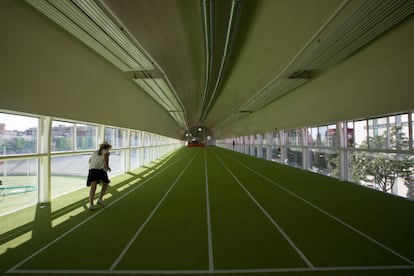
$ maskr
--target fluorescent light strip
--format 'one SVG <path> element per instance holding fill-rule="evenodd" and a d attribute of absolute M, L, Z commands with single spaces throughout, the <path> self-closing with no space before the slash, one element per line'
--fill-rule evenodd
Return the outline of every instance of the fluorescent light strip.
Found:
<path fill-rule="evenodd" d="M 150 79 L 134 79 L 135 82 L 146 92 L 157 102 L 164 108 L 168 111 L 172 110 L 173 107 L 170 107 L 165 101 L 165 97 L 162 93 L 161 96 L 158 91 L 156 91 L 153 89 L 154 85 L 153 81 Z"/>
<path fill-rule="evenodd" d="M 203 22 L 204 43 L 205 47 L 205 65 L 206 63 L 205 78 L 203 96 L 201 106 L 204 106 L 207 99 L 207 94 L 210 90 L 210 84 L 212 80 L 213 57 L 214 53 L 214 47 L 215 43 L 214 38 L 214 1 L 208 0 L 201 1 L 201 6 Z M 198 117 L 201 117 L 202 109 L 198 115 Z"/>
<path fill-rule="evenodd" d="M 173 111 L 180 110 L 179 106 L 175 106 L 171 101 L 171 98 L 173 98 L 173 96 L 168 88 L 164 90 L 163 90 L 159 84 L 160 84 L 162 80 L 160 79 L 147 79 L 145 80 L 150 87 L 165 104 L 163 105 L 166 107 L 167 111 Z"/>
<path fill-rule="evenodd" d="M 25 0 L 30 4 L 63 28 L 83 42 L 116 66 L 123 71 L 153 70 L 154 66 L 139 49 L 119 28 L 95 2 L 91 0 Z M 181 126 L 185 128 L 186 122 L 183 109 L 176 94 L 171 90 L 164 79 L 154 79 L 134 80 L 137 84 L 164 108 L 168 111 L 171 115 Z"/>
<path fill-rule="evenodd" d="M 239 107 L 239 111 L 256 111 L 262 108 L 276 99 L 284 95 L 303 84 L 310 79 L 277 79 L 267 87 L 262 90 L 258 93 L 240 108 Z"/>
<path fill-rule="evenodd" d="M 154 79 L 154 82 L 156 82 L 160 89 L 166 93 L 168 98 L 168 99 L 175 108 L 177 110 L 182 110 L 181 106 L 178 102 L 177 99 L 164 80 L 165 79 Z"/>
<path fill-rule="evenodd" d="M 329 24 L 335 24 L 335 19 L 350 1 L 344 1 L 337 10 L 319 30 L 291 62 L 284 68 L 282 72 L 267 85 L 246 102 L 238 111 L 257 111 L 276 99 L 288 93 L 309 80 L 310 79 L 286 79 L 286 72 L 302 69 L 324 70 L 338 63 L 368 43 L 373 39 L 414 12 L 414 1 L 385 1 L 372 0 L 361 2 L 347 18 L 333 31 L 327 35 L 317 48 L 312 49 L 311 42 L 315 41 L 316 37 L 323 33 Z"/>
<path fill-rule="evenodd" d="M 165 109 L 169 112 L 170 115 L 181 127 L 186 128 L 186 122 L 183 109 L 180 106 L 176 101 L 171 91 L 163 79 L 133 79 L 137 84 L 155 100 Z M 177 105 L 174 105 L 173 102 L 177 103 Z M 173 101 L 170 100 L 173 99 Z"/>
<path fill-rule="evenodd" d="M 70 20 L 57 9 L 45 1 L 27 0 L 26 1 L 42 13 L 48 17 L 60 26 L 83 42 L 98 53 L 116 66 L 123 71 L 128 71 L 130 69 L 127 64 L 122 61 L 106 48 L 100 44 L 93 38 L 76 24 Z"/>
<path fill-rule="evenodd" d="M 186 125 L 184 116 L 183 112 L 169 112 L 170 114 L 182 128 L 186 128 Z"/>
<path fill-rule="evenodd" d="M 25 0 L 30 4 L 86 44 L 123 71 L 150 70 L 154 69 L 151 63 L 131 41 L 126 36 L 109 18 L 94 2 L 90 0 L 78 1 L 79 6 L 68 0 L 51 0 L 47 1 Z M 91 20 L 92 17 L 95 21 Z"/>
<path fill-rule="evenodd" d="M 115 55 L 125 62 L 130 69 L 141 67 L 134 59 L 127 55 L 125 51 L 110 37 L 85 14 L 78 9 L 70 0 L 49 0 L 49 2 L 67 16 L 71 20 L 88 33 L 92 37 L 96 39 L 99 43 L 105 47 Z"/>
<path fill-rule="evenodd" d="M 217 91 L 221 83 L 224 73 L 225 67 L 228 61 L 233 41 L 235 40 L 236 32 L 237 27 L 240 16 L 241 10 L 241 5 L 242 3 L 238 0 L 233 0 L 231 8 L 229 21 L 228 23 L 225 42 L 223 54 L 219 69 L 219 71 L 214 88 L 207 102 L 203 101 L 202 106 L 203 112 L 202 110 L 202 115 L 200 119 L 201 122 L 204 121 L 209 111 L 211 106 L 215 100 Z"/>
<path fill-rule="evenodd" d="M 249 113 L 236 112 L 238 113 L 233 113 L 227 117 L 222 121 L 216 125 L 212 128 L 212 131 L 218 130 L 219 129 L 223 127 L 221 126 L 226 126 L 249 115 Z"/>
<path fill-rule="evenodd" d="M 94 20 L 96 24 L 102 28 L 110 37 L 120 45 L 122 45 L 123 49 L 133 57 L 140 65 L 142 67 L 148 70 L 153 68 L 151 62 L 146 58 L 143 53 L 138 50 L 137 48 L 119 28 L 96 4 L 94 1 L 88 0 L 73 0 L 90 18 Z"/>

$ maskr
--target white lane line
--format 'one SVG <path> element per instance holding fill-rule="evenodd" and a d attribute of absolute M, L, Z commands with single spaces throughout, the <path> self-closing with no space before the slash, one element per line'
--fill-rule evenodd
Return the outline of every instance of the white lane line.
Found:
<path fill-rule="evenodd" d="M 272 223 L 282 235 L 288 242 L 291 246 L 307 265 L 310 269 L 314 267 L 312 263 L 310 261 L 304 254 L 296 245 L 284 231 L 269 214 L 254 197 L 245 187 L 241 182 L 226 165 L 219 156 L 218 157 L 216 153 L 214 153 L 218 159 L 221 163 L 232 176 L 258 207 Z"/>
<path fill-rule="evenodd" d="M 125 255 L 129 249 L 135 241 L 145 227 L 152 218 L 156 212 L 170 192 L 175 186 L 178 181 L 187 169 L 194 159 L 196 157 L 197 153 L 196 153 L 183 169 L 167 191 L 160 200 L 159 202 L 152 211 L 131 239 L 118 257 L 114 262 L 110 268 L 112 272 Z"/>
<path fill-rule="evenodd" d="M 206 199 L 207 218 L 208 236 L 208 246 L 209 266 L 209 271 L 214 271 L 214 257 L 213 253 L 212 236 L 211 220 L 210 211 L 209 189 L 208 174 L 207 161 L 206 154 L 206 150 L 204 150 L 204 157 L 205 169 Z"/>
<path fill-rule="evenodd" d="M 323 213 L 336 221 L 362 236 L 396 256 L 410 264 L 414 266 L 414 261 L 413 261 L 399 253 L 366 234 L 354 227 L 345 222 L 327 211 L 310 202 L 307 200 L 279 184 L 271 179 L 261 174 L 253 169 L 249 167 L 237 160 L 226 154 L 225 155 L 229 158 L 256 174 L 268 181 L 277 187 L 288 193 L 307 204 L 312 207 Z"/>
<path fill-rule="evenodd" d="M 95 213 L 78 224 L 47 244 L 36 251 L 31 255 L 24 259 L 20 262 L 8 270 L 7 273 L 13 272 L 17 268 L 33 258 L 41 253 L 48 248 L 68 235 L 86 223 L 94 218 L 99 214 L 108 208 L 105 208 L 94 212 Z M 159 171 L 150 176 L 140 184 L 121 196 L 107 205 L 107 207 L 109 207 L 122 199 L 139 188 L 153 178 L 164 171 L 168 168 L 176 163 L 180 160 L 186 156 L 182 156 L 172 163 Z"/>
<path fill-rule="evenodd" d="M 328 267 L 318 267 L 310 268 L 302 267 L 280 268 L 246 269 L 218 269 L 213 271 L 207 270 L 116 270 L 112 271 L 106 270 L 16 270 L 9 273 L 24 274 L 63 274 L 67 275 L 72 274 L 78 274 L 82 275 L 95 274 L 122 275 L 176 275 L 199 274 L 208 274 L 212 275 L 217 274 L 248 274 L 271 273 L 300 272 L 318 272 L 329 271 L 333 272 L 348 271 L 365 271 L 376 270 L 381 271 L 404 270 L 414 270 L 414 266 L 408 265 L 396 265 L 394 266 L 350 266 Z"/>

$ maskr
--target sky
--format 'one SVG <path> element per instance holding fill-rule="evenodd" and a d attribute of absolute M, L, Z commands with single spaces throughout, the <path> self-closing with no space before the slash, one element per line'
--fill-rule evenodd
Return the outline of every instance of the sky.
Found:
<path fill-rule="evenodd" d="M 5 114 L 0 113 L 0 123 L 2 123 L 6 124 L 6 130 L 20 130 L 18 131 L 26 130 L 31 127 L 37 127 L 38 121 L 38 119 L 36 118 L 21 116 Z"/>

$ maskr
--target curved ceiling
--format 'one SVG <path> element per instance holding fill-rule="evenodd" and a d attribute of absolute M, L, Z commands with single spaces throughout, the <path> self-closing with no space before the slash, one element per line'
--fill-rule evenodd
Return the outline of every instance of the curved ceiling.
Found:
<path fill-rule="evenodd" d="M 0 51 L 3 65 L 1 91 L 9 96 L 0 104 L 0 108 L 139 129 L 181 139 L 186 131 L 203 126 L 216 138 L 221 138 L 321 123 L 326 123 L 411 109 L 414 97 L 410 90 L 414 83 L 409 74 L 414 68 L 412 49 L 414 45 L 413 1 L 311 0 L 99 0 L 35 0 L 19 1 L 7 0 L 0 3 L 1 32 L 4 42 Z M 385 104 L 383 98 L 390 95 L 391 89 L 394 97 Z"/>

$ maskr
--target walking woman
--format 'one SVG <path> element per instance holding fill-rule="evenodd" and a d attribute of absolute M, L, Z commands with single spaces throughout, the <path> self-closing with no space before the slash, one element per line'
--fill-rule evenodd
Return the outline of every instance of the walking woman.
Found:
<path fill-rule="evenodd" d="M 107 172 L 111 170 L 109 166 L 109 157 L 110 153 L 109 151 L 112 147 L 108 142 L 104 142 L 99 145 L 99 149 L 97 151 L 93 152 L 89 160 L 89 172 L 87 180 L 87 186 L 90 186 L 90 195 L 89 193 L 90 204 L 89 209 L 92 210 L 96 209 L 98 207 L 94 203 L 95 194 L 98 183 L 102 185 L 100 194 L 97 203 L 104 206 L 103 197 L 105 194 L 109 184 L 110 180 L 109 180 Z"/>

